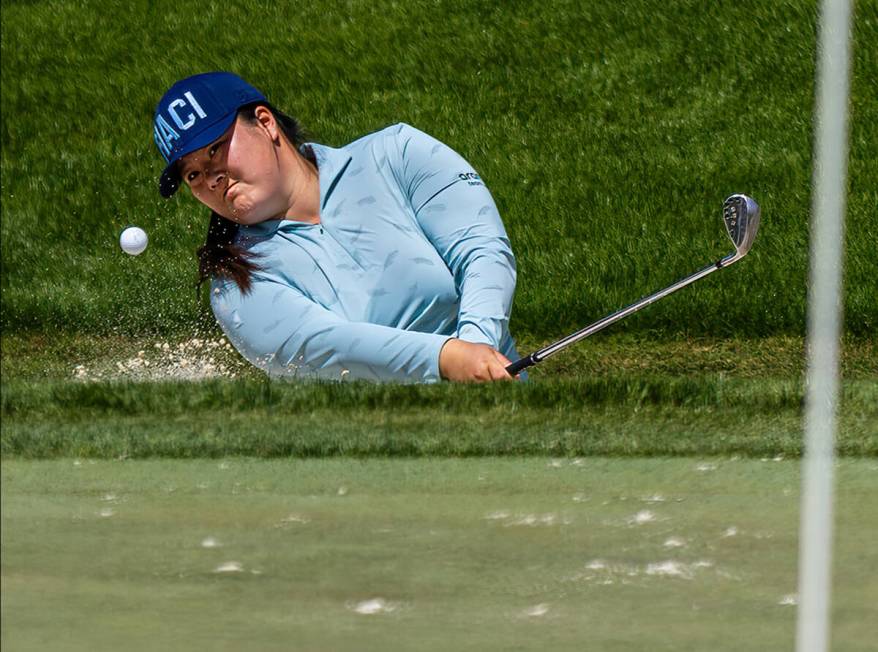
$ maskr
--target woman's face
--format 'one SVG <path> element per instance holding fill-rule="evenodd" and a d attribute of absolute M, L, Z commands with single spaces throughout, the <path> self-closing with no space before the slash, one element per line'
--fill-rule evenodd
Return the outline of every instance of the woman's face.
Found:
<path fill-rule="evenodd" d="M 238 116 L 230 128 L 214 142 L 181 158 L 179 164 L 182 178 L 189 187 L 194 197 L 214 211 L 226 218 L 242 224 L 253 224 L 283 215 L 287 207 L 283 190 L 283 177 L 280 173 L 278 151 L 281 140 L 275 120 L 267 108 L 259 106 L 256 110 L 257 121 L 251 123 Z"/>

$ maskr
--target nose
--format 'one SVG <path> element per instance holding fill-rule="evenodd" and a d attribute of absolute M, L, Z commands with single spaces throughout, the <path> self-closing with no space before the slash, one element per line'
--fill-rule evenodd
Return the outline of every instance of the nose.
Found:
<path fill-rule="evenodd" d="M 209 174 L 210 184 L 210 189 L 214 190 L 219 187 L 222 187 L 226 177 L 225 171 L 219 171 L 211 170 Z"/>

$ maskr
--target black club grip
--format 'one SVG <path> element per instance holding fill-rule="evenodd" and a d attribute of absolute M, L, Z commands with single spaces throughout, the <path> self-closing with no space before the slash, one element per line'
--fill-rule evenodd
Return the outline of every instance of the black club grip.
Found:
<path fill-rule="evenodd" d="M 506 367 L 506 371 L 513 377 L 518 374 L 521 370 L 534 365 L 539 361 L 534 358 L 533 354 L 522 358 Z"/>

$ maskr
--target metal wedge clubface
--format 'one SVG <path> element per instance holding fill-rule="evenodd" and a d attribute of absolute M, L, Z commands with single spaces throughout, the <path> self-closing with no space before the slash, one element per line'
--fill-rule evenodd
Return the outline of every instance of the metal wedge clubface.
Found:
<path fill-rule="evenodd" d="M 532 366 L 572 344 L 591 335 L 684 287 L 704 277 L 717 270 L 728 266 L 744 257 L 752 246 L 759 226 L 761 211 L 754 199 L 742 194 L 735 194 L 727 198 L 723 203 L 722 216 L 726 230 L 735 247 L 734 252 L 677 282 L 609 315 L 586 327 L 536 352 L 509 365 L 506 370 L 510 375 L 514 376 L 523 369 Z"/>
<path fill-rule="evenodd" d="M 723 218 L 728 234 L 736 249 L 736 260 L 747 254 L 751 247 L 755 238 L 759 223 L 761 211 L 757 203 L 751 198 L 741 194 L 736 194 L 727 198 L 723 205 Z"/>

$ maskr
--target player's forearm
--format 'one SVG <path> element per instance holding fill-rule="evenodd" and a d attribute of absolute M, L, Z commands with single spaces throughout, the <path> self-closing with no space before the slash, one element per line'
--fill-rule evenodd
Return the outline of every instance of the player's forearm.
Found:
<path fill-rule="evenodd" d="M 457 336 L 469 342 L 485 343 L 498 350 L 507 333 L 516 282 L 515 261 L 509 248 L 487 248 L 478 255 L 472 257 L 460 275 L 460 307 L 458 315 Z"/>
<path fill-rule="evenodd" d="M 407 331 L 366 323 L 354 322 L 317 323 L 310 321 L 284 328 L 279 325 L 276 337 L 266 338 L 265 333 L 231 332 L 230 337 L 249 360 L 271 375 L 328 380 L 356 380 L 414 382 L 438 382 L 441 378 L 438 361 L 440 351 L 448 336 Z"/>

